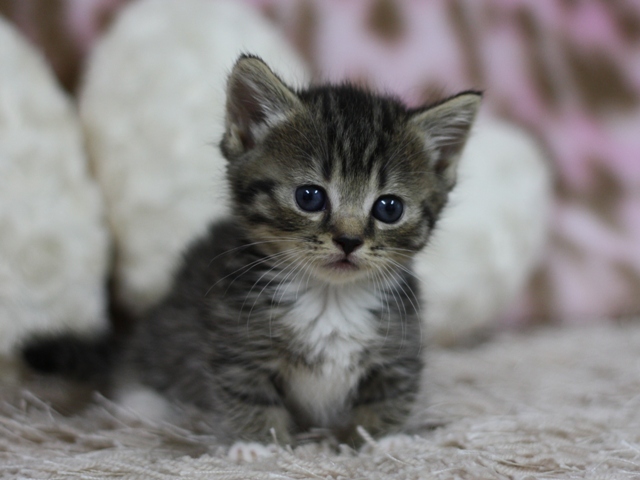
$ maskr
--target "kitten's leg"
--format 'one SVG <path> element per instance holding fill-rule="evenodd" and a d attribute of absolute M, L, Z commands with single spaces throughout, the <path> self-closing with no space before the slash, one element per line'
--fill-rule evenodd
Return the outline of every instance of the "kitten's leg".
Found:
<path fill-rule="evenodd" d="M 357 426 L 361 426 L 373 436 L 380 436 L 398 431 L 410 413 L 419 389 L 419 382 L 422 363 L 419 358 L 404 358 L 390 365 L 371 371 L 359 386 L 352 410 L 350 425 L 338 434 L 340 440 L 355 447 L 361 446 L 363 440 L 356 430 Z"/>
<path fill-rule="evenodd" d="M 276 450 L 276 446 L 272 445 L 266 446 L 262 444 L 253 442 L 246 442 L 238 441 L 230 447 L 227 455 L 229 459 L 238 463 L 245 462 L 253 462 L 272 455 Z"/>
<path fill-rule="evenodd" d="M 115 390 L 115 400 L 117 404 L 139 417 L 149 421 L 158 422 L 167 420 L 170 416 L 171 410 L 171 406 L 168 400 L 158 392 L 150 388 L 136 383 L 130 382 L 126 383 L 122 382 Z"/>
<path fill-rule="evenodd" d="M 267 406 L 243 403 L 241 401 L 229 409 L 230 414 L 227 420 L 231 429 L 235 431 L 239 439 L 253 441 L 257 441 L 267 443 L 275 441 L 283 445 L 292 443 L 292 438 L 291 433 L 294 427 L 294 423 L 288 411 L 282 406 Z"/>
<path fill-rule="evenodd" d="M 223 412 L 227 426 L 237 439 L 247 441 L 273 442 L 274 438 L 279 444 L 292 444 L 292 433 L 295 428 L 295 423 L 290 413 L 284 406 L 281 398 L 269 377 L 258 374 L 247 375 L 242 374 L 235 368 L 231 375 L 223 375 L 218 378 L 220 390 L 216 407 Z"/>

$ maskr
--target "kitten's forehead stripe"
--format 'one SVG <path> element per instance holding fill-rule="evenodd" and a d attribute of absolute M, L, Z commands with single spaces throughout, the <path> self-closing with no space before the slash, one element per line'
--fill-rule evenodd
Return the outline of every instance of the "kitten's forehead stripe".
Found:
<path fill-rule="evenodd" d="M 339 173 L 343 179 L 359 183 L 377 173 L 378 184 L 382 189 L 387 185 L 388 175 L 383 163 L 389 156 L 389 149 L 400 119 L 401 124 L 407 114 L 401 104 L 392 99 L 377 97 L 351 86 L 347 85 L 330 89 L 316 88 L 301 93 L 301 97 L 319 114 L 319 122 L 324 125 L 327 147 L 324 151 L 329 153 L 329 158 L 322 158 L 321 167 L 322 177 L 328 182 L 334 173 Z"/>
<path fill-rule="evenodd" d="M 335 154 L 334 148 L 336 136 L 336 128 L 334 122 L 330 122 L 326 121 L 327 118 L 331 118 L 331 112 L 330 99 L 323 96 L 319 96 L 316 103 L 321 114 L 321 122 L 325 126 L 327 146 L 329 147 L 325 149 L 329 157 L 325 159 L 327 165 L 323 170 L 324 172 L 328 172 L 330 178 L 333 171 Z"/>
<path fill-rule="evenodd" d="M 388 181 L 388 173 L 387 175 L 388 168 L 388 163 L 386 162 L 380 162 L 379 164 L 378 175 L 377 174 L 378 182 L 378 187 L 381 191 L 385 189 L 387 185 Z"/>
<path fill-rule="evenodd" d="M 331 181 L 333 168 L 332 157 L 328 156 L 325 154 L 321 162 L 321 170 L 323 179 L 327 182 Z"/>

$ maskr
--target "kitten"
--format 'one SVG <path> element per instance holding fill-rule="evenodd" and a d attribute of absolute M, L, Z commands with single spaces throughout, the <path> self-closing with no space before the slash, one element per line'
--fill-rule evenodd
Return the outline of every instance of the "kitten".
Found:
<path fill-rule="evenodd" d="M 127 375 L 175 400 L 219 414 L 221 429 L 236 439 L 267 441 L 273 428 L 279 441 L 290 442 L 293 435 L 315 427 L 331 429 L 340 440 L 357 443 L 356 426 L 361 425 L 373 435 L 388 433 L 403 424 L 417 395 L 422 364 L 418 284 L 411 271 L 412 256 L 425 246 L 456 179 L 456 165 L 480 102 L 480 93 L 467 91 L 436 104 L 409 110 L 395 99 L 375 95 L 350 85 L 324 86 L 295 91 L 283 83 L 260 58 L 246 55 L 239 58 L 228 80 L 226 123 L 221 149 L 228 162 L 228 177 L 234 216 L 215 225 L 187 250 L 171 291 L 158 305 L 151 309 L 122 349 L 94 348 L 73 338 L 35 342 L 23 351 L 27 362 L 42 370 L 60 370 L 86 379 L 92 370 L 111 369 L 109 359 L 115 355 L 114 375 Z M 84 355 L 94 360 L 71 361 Z"/>

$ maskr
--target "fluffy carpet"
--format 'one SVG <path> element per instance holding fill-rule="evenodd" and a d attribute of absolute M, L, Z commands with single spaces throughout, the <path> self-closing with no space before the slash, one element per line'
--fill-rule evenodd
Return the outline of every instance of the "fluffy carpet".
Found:
<path fill-rule="evenodd" d="M 79 411 L 73 403 L 83 404 L 87 393 L 77 389 L 70 392 L 64 385 L 40 378 L 5 384 L 0 394 L 0 469 L 2 478 L 96 478 L 100 477 L 222 479 L 377 478 L 640 478 L 640 322 L 576 328 L 548 329 L 516 334 L 504 334 L 474 348 L 456 350 L 434 349 L 427 352 L 426 393 L 412 422 L 412 432 L 375 441 L 370 439 L 360 452 L 323 443 L 311 443 L 294 449 L 272 446 L 272 455 L 252 463 L 235 463 L 228 458 L 227 449 L 217 444 L 208 426 L 201 425 L 195 417 L 181 425 L 148 423 L 137 419 L 97 395 Z"/>

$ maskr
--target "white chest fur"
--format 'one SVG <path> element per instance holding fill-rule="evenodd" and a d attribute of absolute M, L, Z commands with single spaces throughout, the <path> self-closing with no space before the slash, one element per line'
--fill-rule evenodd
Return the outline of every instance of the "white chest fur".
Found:
<path fill-rule="evenodd" d="M 295 341 L 304 348 L 306 361 L 314 367 L 300 366 L 289 371 L 286 388 L 288 399 L 318 426 L 330 426 L 341 412 L 346 400 L 357 384 L 363 372 L 359 361 L 363 351 L 376 338 L 376 327 L 371 310 L 380 307 L 380 301 L 370 287 L 345 285 L 337 286 L 317 285 L 298 295 L 291 309 L 283 319 L 294 334 Z M 290 291 L 295 291 L 293 284 Z"/>

